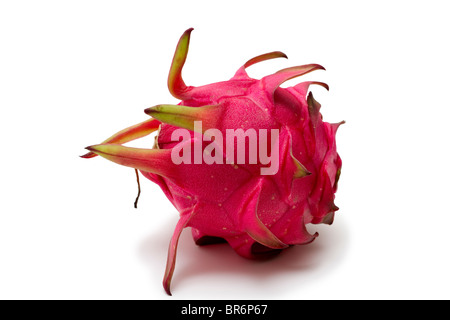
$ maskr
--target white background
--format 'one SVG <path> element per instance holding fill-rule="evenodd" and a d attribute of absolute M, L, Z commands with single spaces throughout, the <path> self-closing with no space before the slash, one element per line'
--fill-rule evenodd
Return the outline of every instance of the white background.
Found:
<path fill-rule="evenodd" d="M 0 135 L 1 139 L 0 194 L 0 299 L 167 299 L 161 284 L 165 266 L 167 247 L 177 220 L 177 213 L 157 186 L 142 178 L 142 194 L 138 210 L 132 207 L 137 190 L 134 171 L 99 158 L 88 160 L 79 158 L 86 146 L 98 143 L 118 130 L 147 119 L 144 108 L 163 103 L 177 103 L 166 88 L 167 75 L 176 44 L 183 31 L 194 26 L 184 77 L 189 85 L 199 85 L 229 79 L 247 59 L 276 49 L 284 52 L 290 57 L 261 63 L 248 69 L 250 75 L 257 78 L 289 66 L 311 63 L 320 63 L 328 70 L 315 72 L 303 78 L 327 82 L 332 90 L 313 88 L 316 98 L 321 102 L 324 119 L 330 122 L 347 121 L 338 131 L 338 149 L 343 159 L 343 169 L 336 204 L 341 208 L 332 226 L 308 226 L 310 232 L 319 231 L 320 235 L 312 245 L 290 249 L 273 260 L 262 262 L 248 261 L 236 255 L 227 245 L 199 248 L 193 242 L 188 229 L 181 236 L 172 289 L 175 299 L 448 299 L 450 280 L 449 233 L 450 221 L 448 124 L 450 115 L 449 92 L 450 57 L 448 8 L 445 1 L 144 1 L 4 1 L 0 2 Z M 153 144 L 151 137 L 133 144 L 144 147 Z M 295 85 L 295 79 L 284 85 Z"/>

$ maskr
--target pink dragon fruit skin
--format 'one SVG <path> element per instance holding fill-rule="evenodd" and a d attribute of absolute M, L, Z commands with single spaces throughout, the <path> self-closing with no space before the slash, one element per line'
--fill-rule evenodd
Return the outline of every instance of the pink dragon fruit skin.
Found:
<path fill-rule="evenodd" d="M 193 236 L 197 244 L 206 244 L 226 240 L 239 255 L 248 258 L 255 258 L 271 256 L 290 246 L 310 243 L 318 236 L 307 231 L 305 224 L 332 223 L 337 208 L 334 199 L 341 168 L 341 160 L 336 150 L 335 134 L 340 124 L 323 123 L 319 104 L 308 90 L 312 83 L 328 88 L 326 84 L 318 82 L 304 82 L 289 88 L 280 88 L 281 84 L 290 79 L 324 67 L 314 64 L 284 69 L 258 80 L 248 77 L 245 68 L 265 60 L 287 56 L 280 52 L 271 52 L 254 58 L 245 63 L 230 80 L 198 87 L 185 86 L 181 73 L 188 51 L 190 35 L 193 29 L 189 29 L 180 38 L 169 74 L 168 85 L 171 95 L 183 101 L 178 105 L 158 105 L 144 111 L 153 118 L 123 130 L 98 145 L 86 148 L 91 151 L 82 157 L 89 158 L 99 155 L 119 164 L 138 169 L 146 177 L 159 185 L 167 197 L 181 214 L 171 239 L 163 285 L 168 295 L 175 265 L 176 253 L 179 236 L 184 228 L 191 227 Z M 180 142 L 172 140 L 172 133 L 179 128 L 190 129 L 190 143 L 194 149 L 194 140 L 202 137 L 201 133 L 194 133 L 194 121 L 202 121 L 203 134 L 207 129 L 217 129 L 224 133 L 229 129 L 279 129 L 278 145 L 270 146 L 279 150 L 279 169 L 274 175 L 262 175 L 260 169 L 267 166 L 260 163 L 252 164 L 194 164 L 173 164 L 170 151 Z M 145 149 L 126 147 L 121 145 L 149 134 L 160 129 L 153 149 Z M 202 150 L 210 143 L 203 141 Z"/>

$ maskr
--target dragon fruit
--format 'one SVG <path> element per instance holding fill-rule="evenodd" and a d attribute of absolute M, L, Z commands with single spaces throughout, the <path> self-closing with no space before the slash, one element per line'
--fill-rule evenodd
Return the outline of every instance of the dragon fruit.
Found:
<path fill-rule="evenodd" d="M 152 118 L 117 133 L 100 144 L 87 147 L 90 152 L 81 157 L 89 158 L 99 155 L 116 163 L 134 168 L 158 185 L 179 212 L 180 217 L 170 242 L 167 262 L 163 285 L 169 296 L 171 280 L 174 270 L 178 240 L 183 229 L 190 226 L 195 242 L 201 245 L 226 241 L 240 255 L 247 258 L 269 257 L 290 246 L 311 243 L 319 234 L 311 234 L 306 230 L 305 224 L 332 223 L 337 209 L 334 200 L 341 169 L 341 160 L 336 150 L 335 134 L 341 123 L 333 124 L 323 122 L 319 104 L 308 89 L 313 84 L 329 89 L 325 83 L 309 81 L 287 88 L 279 87 L 287 80 L 324 68 L 316 63 L 284 69 L 258 80 L 249 77 L 245 69 L 258 62 L 280 57 L 287 58 L 283 52 L 272 52 L 258 56 L 246 62 L 230 80 L 197 87 L 187 86 L 182 77 L 182 70 L 187 56 L 191 29 L 187 29 L 179 40 L 169 73 L 168 86 L 170 93 L 176 98 L 182 100 L 178 105 L 160 105 L 144 110 Z M 153 149 L 127 148 L 123 144 L 147 135 L 158 130 Z M 258 148 L 250 148 L 252 133 L 260 132 Z M 198 154 L 211 156 L 207 164 L 206 158 L 198 159 Z M 220 140 L 221 136 L 227 136 L 227 144 Z M 229 142 L 227 134 L 236 133 Z M 259 149 L 259 158 L 253 155 Z M 266 154 L 260 154 L 265 148 Z"/>

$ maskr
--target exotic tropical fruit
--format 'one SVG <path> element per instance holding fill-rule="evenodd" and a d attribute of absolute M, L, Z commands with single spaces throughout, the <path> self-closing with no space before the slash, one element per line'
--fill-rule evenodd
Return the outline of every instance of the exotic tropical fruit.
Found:
<path fill-rule="evenodd" d="M 316 63 L 284 69 L 258 80 L 250 78 L 244 69 L 260 61 L 287 56 L 280 52 L 267 53 L 247 61 L 230 80 L 198 87 L 186 86 L 181 74 L 186 58 L 192 29 L 188 29 L 181 37 L 175 52 L 168 79 L 168 85 L 171 95 L 183 101 L 178 105 L 160 105 L 144 110 L 153 118 L 121 131 L 100 144 L 88 147 L 89 152 L 82 157 L 89 158 L 98 155 L 117 163 L 137 169 L 146 177 L 159 185 L 167 197 L 179 211 L 180 218 L 170 242 L 166 271 L 163 282 L 166 292 L 170 295 L 170 284 L 174 269 L 178 239 L 184 228 L 191 227 L 194 239 L 198 245 L 226 240 L 242 257 L 253 258 L 270 256 L 292 245 L 307 244 L 314 240 L 317 234 L 311 234 L 306 230 L 305 224 L 332 223 L 337 206 L 333 203 L 341 168 L 341 160 L 336 151 L 335 135 L 340 123 L 334 124 L 323 122 L 319 104 L 308 90 L 312 83 L 329 89 L 325 83 L 307 81 L 288 88 L 280 88 L 281 84 L 290 79 L 324 68 Z M 153 149 L 142 149 L 122 146 L 126 142 L 145 136 L 159 129 Z"/>

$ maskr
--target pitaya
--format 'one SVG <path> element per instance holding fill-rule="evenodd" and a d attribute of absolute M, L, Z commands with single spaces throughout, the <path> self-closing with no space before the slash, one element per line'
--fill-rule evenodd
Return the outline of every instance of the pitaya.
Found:
<path fill-rule="evenodd" d="M 167 197 L 181 214 L 170 243 L 163 285 L 168 295 L 175 264 L 178 239 L 184 228 L 191 227 L 194 240 L 200 245 L 225 241 L 240 255 L 247 258 L 255 258 L 271 256 L 292 245 L 308 244 L 318 236 L 307 231 L 305 224 L 332 223 L 337 206 L 333 203 L 341 168 L 341 160 L 336 150 L 335 135 L 340 123 L 334 124 L 323 122 L 319 104 L 308 90 L 312 83 L 328 89 L 326 83 L 307 81 L 288 88 L 280 88 L 281 84 L 290 79 L 324 68 L 316 63 L 284 69 L 258 80 L 250 78 L 246 72 L 246 68 L 261 61 L 287 56 L 281 52 L 273 52 L 261 55 L 246 62 L 230 80 L 198 87 L 186 86 L 181 75 L 186 58 L 192 29 L 187 29 L 179 40 L 169 73 L 168 84 L 170 94 L 183 101 L 178 105 L 160 105 L 144 110 L 152 118 L 121 131 L 98 145 L 87 147 L 90 152 L 81 157 L 89 158 L 99 155 L 119 164 L 137 169 L 146 177 L 159 185 Z M 150 134 L 159 129 L 153 149 L 145 149 L 126 147 L 121 144 Z M 259 158 L 254 156 L 255 146 L 250 150 L 251 132 L 266 133 L 265 140 L 259 136 Z M 220 136 L 227 136 L 230 130 L 238 137 L 229 144 L 221 143 Z M 208 161 L 195 157 L 204 154 L 221 161 Z M 184 162 L 174 161 L 173 154 L 183 155 Z M 177 128 L 183 128 L 189 134 L 177 134 Z M 243 155 L 238 153 L 246 145 Z M 266 148 L 266 156 L 260 153 Z M 267 160 L 269 156 L 270 152 L 271 165 Z"/>

